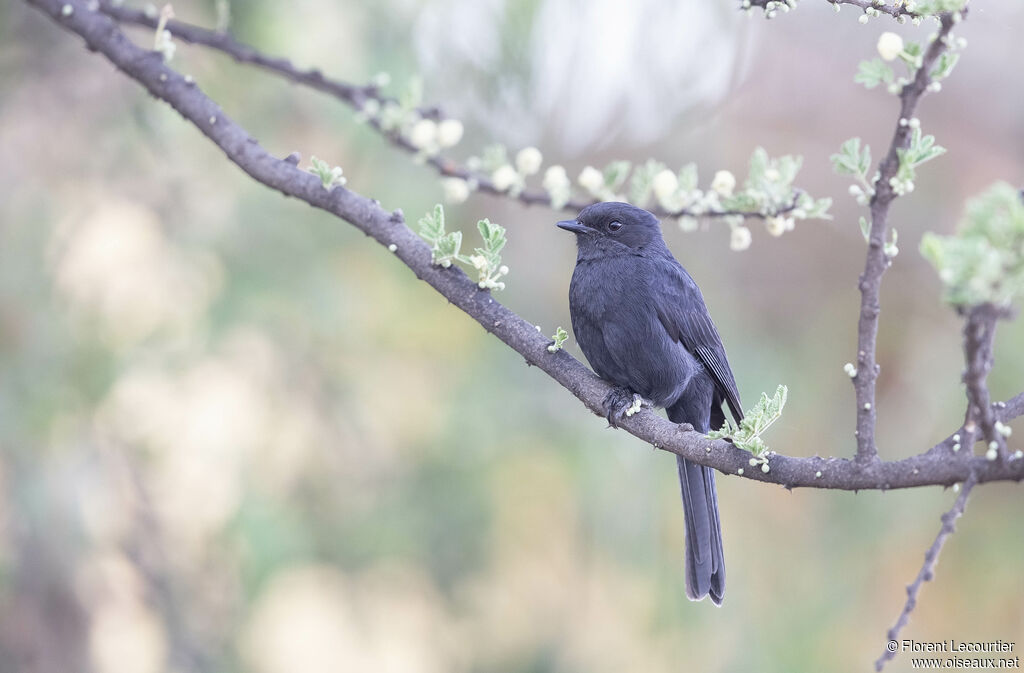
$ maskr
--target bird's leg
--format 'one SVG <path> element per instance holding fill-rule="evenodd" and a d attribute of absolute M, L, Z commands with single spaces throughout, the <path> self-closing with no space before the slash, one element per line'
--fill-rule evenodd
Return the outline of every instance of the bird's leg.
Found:
<path fill-rule="evenodd" d="M 623 417 L 632 415 L 638 411 L 645 402 L 640 395 L 625 387 L 616 387 L 606 395 L 603 404 L 605 411 L 605 415 L 610 427 L 617 428 Z"/>

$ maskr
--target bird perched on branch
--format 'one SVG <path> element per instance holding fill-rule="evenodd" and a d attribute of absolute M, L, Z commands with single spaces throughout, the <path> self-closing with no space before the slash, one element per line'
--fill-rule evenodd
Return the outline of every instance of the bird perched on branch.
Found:
<path fill-rule="evenodd" d="M 643 399 L 665 408 L 671 421 L 689 424 L 702 434 L 724 425 L 724 403 L 738 423 L 742 416 L 738 390 L 722 343 L 696 283 L 667 248 L 656 216 L 627 203 L 603 202 L 584 208 L 575 220 L 558 222 L 559 227 L 575 234 L 579 250 L 569 292 L 571 320 L 577 342 L 596 373 L 616 387 L 604 400 L 607 419 L 613 427 Z M 677 456 L 686 528 L 686 592 L 691 601 L 709 596 L 717 606 L 723 601 L 725 586 L 725 568 L 714 471 Z"/>

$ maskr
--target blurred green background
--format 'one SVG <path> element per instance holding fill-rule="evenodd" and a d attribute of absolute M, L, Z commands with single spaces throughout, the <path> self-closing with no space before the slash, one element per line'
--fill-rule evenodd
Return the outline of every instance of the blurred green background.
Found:
<path fill-rule="evenodd" d="M 172 671 L 780 671 L 865 670 L 877 655 L 953 494 L 938 488 L 886 493 L 795 492 L 719 476 L 729 580 L 723 608 L 685 600 L 682 571 L 684 533 L 673 458 L 605 425 L 350 226 L 253 183 L 180 118 L 36 11 L 17 1 L 0 6 L 0 560 L 0 670 L 129 673 Z M 422 73 L 427 99 L 466 121 L 467 136 L 454 154 L 464 158 L 491 141 L 537 146 L 571 173 L 618 158 L 699 164 L 704 185 L 720 167 L 742 176 L 753 147 L 805 156 L 799 187 L 836 200 L 832 222 L 805 222 L 778 240 L 756 226 L 750 251 L 729 252 L 727 226 L 713 223 L 690 235 L 666 225 L 668 244 L 701 285 L 729 352 L 745 402 L 788 383 L 790 405 L 767 439 L 780 453 L 852 455 L 854 402 L 843 364 L 853 359 L 863 245 L 847 180 L 832 175 L 827 156 L 856 134 L 882 154 L 897 115 L 895 98 L 852 83 L 858 60 L 871 57 L 883 29 L 922 40 L 934 25 L 858 24 L 857 11 L 812 0 L 771 22 L 734 12 L 734 2 L 525 0 L 233 1 L 232 31 L 245 42 L 358 83 L 387 70 L 397 86 Z M 952 232 L 966 198 L 998 179 L 1024 184 L 1024 96 L 1012 80 L 1024 62 L 1024 5 L 995 0 L 977 4 L 958 33 L 970 41 L 956 73 L 918 111 L 923 125 L 950 153 L 922 168 L 915 192 L 892 207 L 902 251 L 885 279 L 879 347 L 879 446 L 884 458 L 910 456 L 944 437 L 962 421 L 960 323 L 940 301 L 939 281 L 915 250 L 923 231 Z M 436 176 L 384 142 L 337 102 L 181 43 L 174 62 L 278 157 L 297 151 L 343 165 L 350 187 L 414 218 L 442 198 Z M 904 635 L 920 640 L 1024 640 L 1020 486 L 1000 483 L 978 488 Z M 560 214 L 478 194 L 447 213 L 467 233 L 482 216 L 508 226 L 506 304 L 549 334 L 569 323 L 566 297 L 575 243 L 552 225 Z M 991 385 L 996 400 L 1024 389 L 1024 328 L 1019 320 L 1001 327 Z M 213 2 L 181 0 L 173 6 L 182 20 L 213 26 Z M 891 670 L 910 670 L 909 657 L 899 656 Z M 152 31 L 132 31 L 147 46 Z"/>

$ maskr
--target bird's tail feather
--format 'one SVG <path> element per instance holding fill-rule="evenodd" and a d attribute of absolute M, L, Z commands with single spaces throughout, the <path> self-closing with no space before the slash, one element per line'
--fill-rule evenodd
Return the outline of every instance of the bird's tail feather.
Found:
<path fill-rule="evenodd" d="M 677 455 L 677 462 L 683 502 L 686 528 L 686 549 L 685 562 L 686 594 L 692 600 L 700 600 L 709 595 L 714 604 L 721 605 L 725 588 L 725 566 L 714 473 L 711 469 L 688 461 Z"/>

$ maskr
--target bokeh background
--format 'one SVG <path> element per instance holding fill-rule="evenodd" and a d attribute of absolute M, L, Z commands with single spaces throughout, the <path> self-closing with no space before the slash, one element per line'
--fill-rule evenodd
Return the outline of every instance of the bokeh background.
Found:
<path fill-rule="evenodd" d="M 387 252 L 345 224 L 254 184 L 191 127 L 37 12 L 17 1 L 0 6 L 0 637 L 0 670 L 153 673 L 165 671 L 781 671 L 864 670 L 877 655 L 953 494 L 938 488 L 882 493 L 796 492 L 720 476 L 719 487 L 729 578 L 724 608 L 687 602 L 682 584 L 683 523 L 673 458 L 605 424 L 425 286 Z M 856 10 L 812 0 L 771 22 L 739 13 L 726 0 L 477 0 L 271 1 L 232 1 L 232 29 L 243 41 L 355 82 L 388 70 L 397 86 L 421 73 L 427 98 L 467 123 L 462 158 L 493 141 L 536 145 L 571 172 L 618 158 L 700 164 L 703 184 L 721 167 L 741 175 L 755 146 L 806 157 L 798 184 L 816 196 L 835 196 L 834 221 L 804 223 L 778 240 L 756 226 L 750 251 L 729 252 L 727 226 L 713 223 L 690 235 L 666 226 L 668 244 L 701 284 L 724 339 L 745 400 L 788 383 L 790 403 L 768 440 L 790 455 L 852 454 L 853 390 L 841 366 L 854 358 L 858 276 L 864 258 L 857 207 L 827 159 L 846 137 L 861 136 L 879 156 L 890 139 L 897 111 L 893 97 L 854 85 L 852 75 L 885 29 L 921 40 L 934 29 L 878 20 L 860 26 Z M 892 207 L 902 251 L 885 280 L 879 348 L 879 445 L 884 458 L 900 458 L 932 445 L 963 420 L 959 320 L 940 300 L 939 282 L 915 249 L 923 231 L 951 232 L 967 198 L 997 179 L 1024 184 L 1024 95 L 1013 79 L 1024 64 L 1024 6 L 1011 0 L 978 2 L 958 33 L 970 42 L 956 73 L 919 107 L 922 124 L 950 153 L 922 168 L 915 192 Z M 174 61 L 274 154 L 318 155 L 344 167 L 350 187 L 414 216 L 442 198 L 437 178 L 364 127 L 340 103 L 181 44 Z M 978 488 L 905 634 L 919 640 L 1024 640 L 1022 497 L 1018 484 Z M 569 323 L 566 294 L 575 252 L 571 237 L 551 227 L 557 214 L 478 194 L 448 213 L 467 232 L 484 215 L 508 227 L 508 287 L 500 299 L 548 332 Z M 996 400 L 1024 389 L 1024 328 L 1019 320 L 1001 327 L 991 387 Z M 178 18 L 213 26 L 213 2 L 179 0 Z"/>

